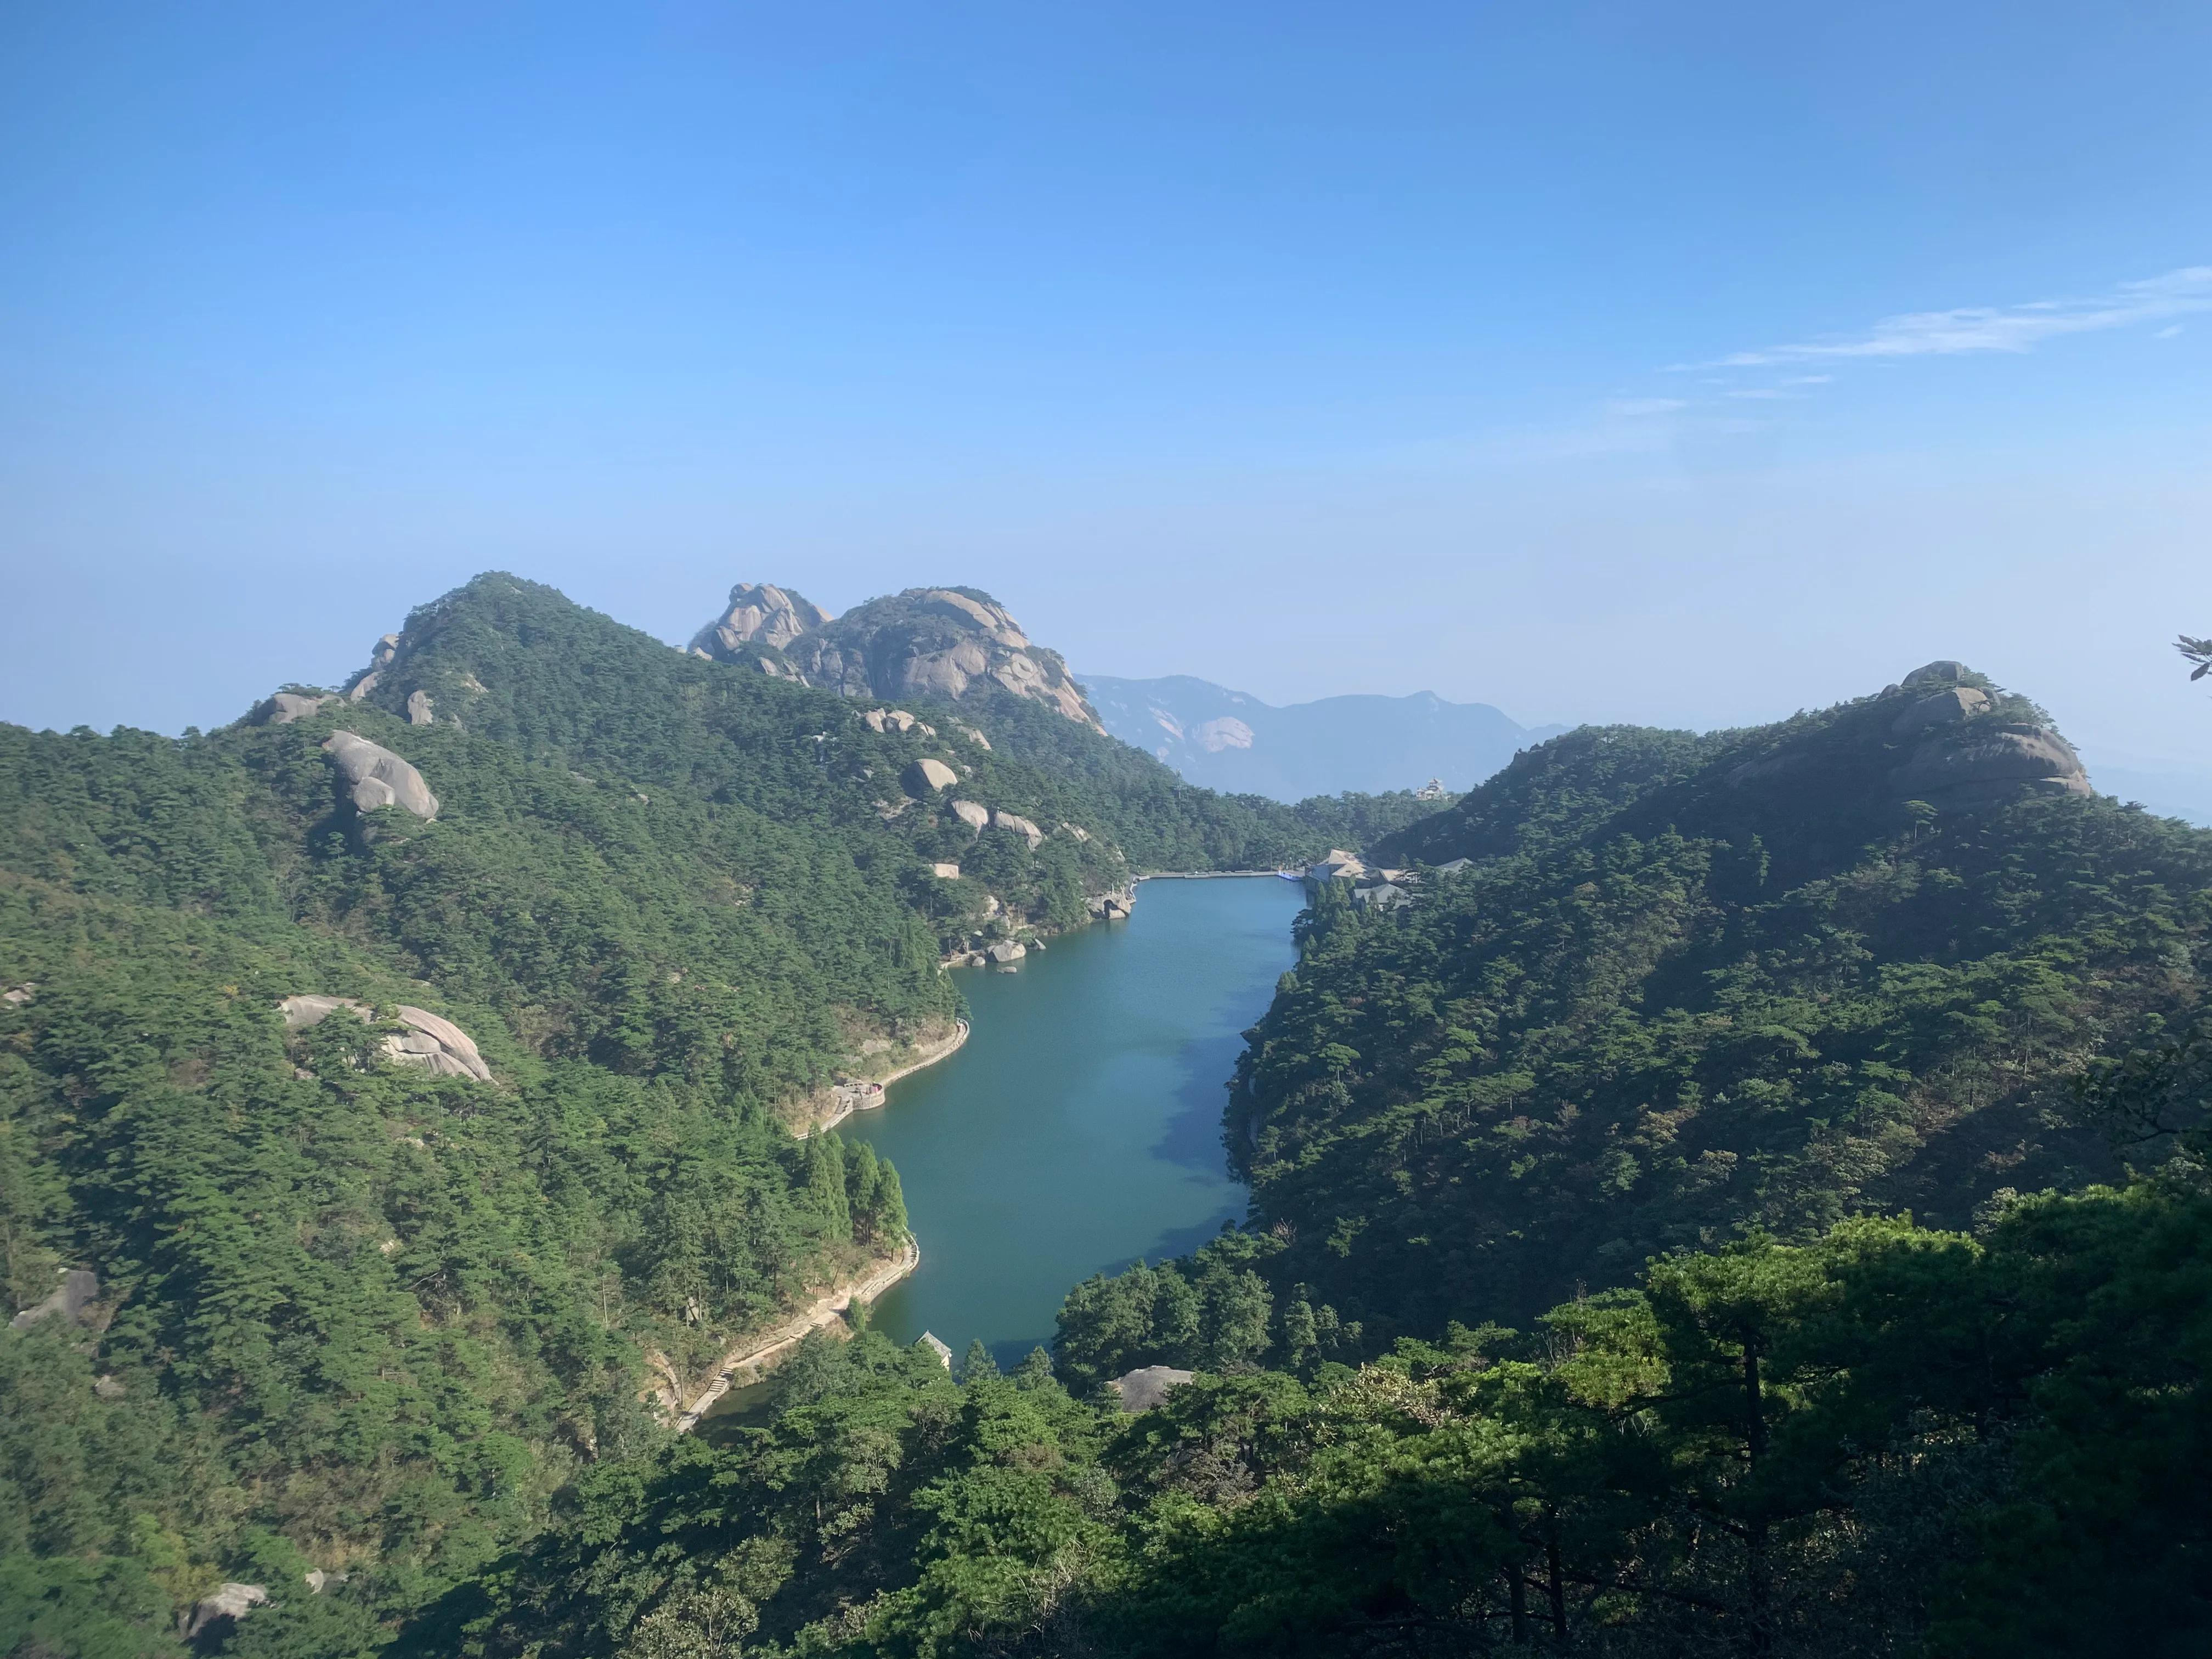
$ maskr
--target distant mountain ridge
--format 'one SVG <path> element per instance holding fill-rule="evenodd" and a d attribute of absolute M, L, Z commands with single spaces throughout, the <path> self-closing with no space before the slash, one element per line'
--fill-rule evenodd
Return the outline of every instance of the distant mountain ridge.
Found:
<path fill-rule="evenodd" d="M 1157 757 L 1189 781 L 1222 791 L 1260 793 L 1286 801 L 1347 790 L 1374 793 L 1419 787 L 1433 777 L 1455 794 L 1471 788 L 1510 763 L 1516 752 L 1567 729 L 1559 725 L 1524 727 L 1492 705 L 1454 703 L 1426 691 L 1404 696 L 1346 695 L 1279 707 L 1188 675 L 1139 680 L 1085 674 L 1079 678 L 1109 734 Z"/>

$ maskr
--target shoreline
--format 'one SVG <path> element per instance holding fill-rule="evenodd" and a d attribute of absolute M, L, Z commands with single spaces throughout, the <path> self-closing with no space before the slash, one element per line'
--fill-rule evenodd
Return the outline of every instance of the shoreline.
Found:
<path fill-rule="evenodd" d="M 663 1408 L 673 1413 L 673 1426 L 678 1434 L 690 1432 L 730 1389 L 759 1381 L 785 1353 L 814 1331 L 840 1321 L 853 1304 L 872 1303 L 884 1291 L 913 1272 L 921 1258 L 918 1243 L 911 1235 L 895 1258 L 878 1260 L 872 1270 L 857 1280 L 831 1287 L 805 1310 L 725 1356 L 702 1390 L 686 1404 L 678 1396 L 672 1377 L 653 1393 Z"/>
<path fill-rule="evenodd" d="M 1133 877 L 1133 884 L 1158 879 L 1212 879 L 1271 877 L 1290 879 L 1283 871 L 1271 868 L 1233 871 L 1158 872 Z"/>
<path fill-rule="evenodd" d="M 865 1079 L 878 1082 L 884 1091 L 900 1079 L 941 1061 L 963 1047 L 971 1033 L 971 1024 L 964 1018 L 956 1021 L 954 1032 L 937 1048 L 880 1079 Z M 793 1128 L 794 1138 L 803 1139 L 831 1129 L 860 1109 L 879 1109 L 887 1097 L 879 1097 L 873 1106 L 863 1107 L 850 1102 L 842 1105 L 830 1117 L 813 1122 L 803 1129 Z"/>

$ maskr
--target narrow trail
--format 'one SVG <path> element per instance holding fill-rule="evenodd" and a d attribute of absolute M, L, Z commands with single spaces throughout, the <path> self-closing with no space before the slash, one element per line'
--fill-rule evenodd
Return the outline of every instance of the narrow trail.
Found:
<path fill-rule="evenodd" d="M 672 1417 L 678 1433 L 690 1432 L 718 1401 L 732 1389 L 755 1382 L 810 1333 L 837 1322 L 854 1304 L 868 1304 L 915 1269 L 921 1257 L 917 1242 L 910 1238 L 896 1256 L 878 1261 L 860 1278 L 830 1288 L 803 1310 L 766 1332 L 749 1335 L 743 1345 L 725 1356 L 709 1380 L 689 1402 L 684 1401 L 665 1358 L 653 1355 L 662 1369 L 663 1382 L 653 1390 L 653 1397 Z"/>
<path fill-rule="evenodd" d="M 949 1057 L 966 1042 L 971 1031 L 969 1021 L 957 1020 L 955 1031 L 909 1064 L 878 1080 L 879 1089 L 887 1091 L 890 1085 Z M 884 1104 L 885 1095 L 878 1093 L 869 1106 L 862 1106 L 854 1097 L 842 1097 L 838 1109 L 829 1117 L 793 1128 L 794 1136 L 801 1139 L 833 1128 L 858 1110 L 874 1109 Z"/>

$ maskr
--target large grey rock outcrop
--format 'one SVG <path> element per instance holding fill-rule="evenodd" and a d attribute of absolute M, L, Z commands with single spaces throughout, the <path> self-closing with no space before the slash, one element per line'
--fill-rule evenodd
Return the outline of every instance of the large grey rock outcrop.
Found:
<path fill-rule="evenodd" d="M 415 1006 L 399 1004 L 395 1012 L 398 1021 L 408 1029 L 403 1033 L 386 1036 L 381 1047 L 386 1056 L 397 1063 L 420 1066 L 439 1075 L 466 1076 L 488 1082 L 492 1075 L 471 1037 L 452 1022 Z M 343 1007 L 366 1020 L 374 1015 L 370 1004 L 353 999 L 317 994 L 301 994 L 283 999 L 278 1006 L 289 1030 L 305 1030 L 319 1023 L 335 1011 Z"/>
<path fill-rule="evenodd" d="M 1901 684 L 1904 688 L 1932 687 L 1948 683 L 1955 683 L 1966 679 L 1971 672 L 1965 664 L 1954 659 L 1937 659 L 1906 674 Z"/>
<path fill-rule="evenodd" d="M 988 825 L 991 820 L 991 809 L 973 801 L 957 799 L 951 803 L 951 809 L 957 818 L 971 829 L 979 832 Z"/>
<path fill-rule="evenodd" d="M 1987 693 L 1971 686 L 1954 686 L 1916 700 L 1898 716 L 1891 726 L 1893 732 L 1901 736 L 1937 726 L 1951 725 L 1990 711 L 1993 703 Z"/>
<path fill-rule="evenodd" d="M 58 1317 L 70 1323 L 83 1324 L 87 1310 L 99 1298 L 99 1279 L 90 1269 L 73 1268 L 64 1271 L 57 1288 L 41 1302 L 16 1314 L 10 1322 L 12 1328 L 22 1329 L 48 1317 Z"/>
<path fill-rule="evenodd" d="M 1087 900 L 1087 908 L 1095 919 L 1104 921 L 1126 919 L 1132 915 L 1136 898 L 1136 889 L 1133 885 L 1093 896 Z"/>
<path fill-rule="evenodd" d="M 349 787 L 349 798 L 357 810 L 365 812 L 394 805 L 426 820 L 434 819 L 440 808 L 437 798 L 429 791 L 418 769 L 398 756 L 350 731 L 335 732 L 322 747 L 332 756 Z"/>
<path fill-rule="evenodd" d="M 2091 791 L 2085 770 L 2072 747 L 2055 730 L 2024 724 L 1984 724 L 1928 739 L 1893 775 L 1893 785 L 1900 793 L 1939 805 L 1980 804 L 2022 793 L 2087 795 Z"/>
<path fill-rule="evenodd" d="M 993 963 L 1006 965 L 1023 960 L 1027 955 L 1027 948 L 1019 942 L 1010 940 L 1000 940 L 991 945 L 984 953 Z"/>
<path fill-rule="evenodd" d="M 1033 822 L 1024 817 L 994 809 L 991 816 L 992 826 L 1023 836 L 1033 851 L 1044 838 L 1042 830 Z"/>
<path fill-rule="evenodd" d="M 196 1641 L 204 1636 L 219 1637 L 252 1608 L 268 1603 L 269 1598 L 265 1586 L 237 1582 L 225 1582 L 213 1593 L 196 1603 L 185 1632 L 187 1641 Z"/>
<path fill-rule="evenodd" d="M 394 633 L 382 635 L 373 650 L 370 666 L 346 690 L 348 700 L 357 702 L 363 700 L 374 690 L 381 679 L 383 672 L 395 660 L 401 643 L 401 637 Z"/>
<path fill-rule="evenodd" d="M 433 699 L 425 692 L 418 689 L 410 693 L 406 705 L 406 716 L 410 724 L 417 726 L 428 726 L 434 722 Z"/>
<path fill-rule="evenodd" d="M 301 694 L 280 691 L 272 695 L 264 706 L 266 723 L 276 725 L 289 724 L 309 717 L 325 705 L 338 701 L 333 696 L 311 696 Z"/>
<path fill-rule="evenodd" d="M 780 624 L 765 595 L 777 592 L 796 602 L 787 591 L 742 584 L 733 591 L 732 611 L 695 637 L 693 650 L 727 660 L 770 649 L 808 683 L 852 696 L 896 701 L 912 697 L 951 702 L 992 689 L 1044 703 L 1066 717 L 1103 732 L 1060 654 L 1032 643 L 1002 605 L 977 591 L 945 587 L 915 588 L 868 602 L 835 619 L 807 605 L 818 621 L 795 609 Z"/>
<path fill-rule="evenodd" d="M 1163 1403 L 1171 1390 L 1193 1380 L 1193 1372 L 1162 1365 L 1138 1368 L 1113 1381 L 1108 1385 L 1117 1396 L 1121 1412 L 1133 1414 L 1152 1409 Z"/>
<path fill-rule="evenodd" d="M 920 796 L 954 786 L 958 781 L 957 775 L 950 766 L 934 758 L 924 757 L 909 764 L 902 773 L 902 781 L 910 794 Z"/>
<path fill-rule="evenodd" d="M 699 632 L 692 642 L 693 651 L 709 656 L 737 651 L 740 646 L 754 643 L 782 651 L 809 631 L 833 621 L 833 615 L 793 591 L 766 584 L 740 583 L 732 586 L 724 614 Z"/>

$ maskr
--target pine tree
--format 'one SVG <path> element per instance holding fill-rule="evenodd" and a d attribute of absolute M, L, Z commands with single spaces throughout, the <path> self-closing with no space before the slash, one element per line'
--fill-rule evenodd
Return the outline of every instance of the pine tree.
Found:
<path fill-rule="evenodd" d="M 903 1244 L 908 1237 L 908 1218 L 896 1169 L 889 1159 L 879 1160 L 876 1203 L 872 1222 L 873 1238 L 879 1247 Z"/>
<path fill-rule="evenodd" d="M 863 1140 L 855 1146 L 845 1169 L 849 1214 L 853 1220 L 854 1237 L 866 1243 L 874 1237 L 880 1176 L 878 1157 L 870 1144 Z"/>
<path fill-rule="evenodd" d="M 808 1205 L 825 1222 L 835 1237 L 846 1239 L 852 1236 L 852 1212 L 848 1200 L 842 1144 L 833 1133 L 811 1136 L 806 1142 L 805 1186 Z"/>
<path fill-rule="evenodd" d="M 1000 1369 L 988 1348 L 979 1337 L 971 1340 L 962 1360 L 960 1373 L 963 1382 L 972 1382 L 979 1380 L 998 1378 L 1000 1375 Z"/>

